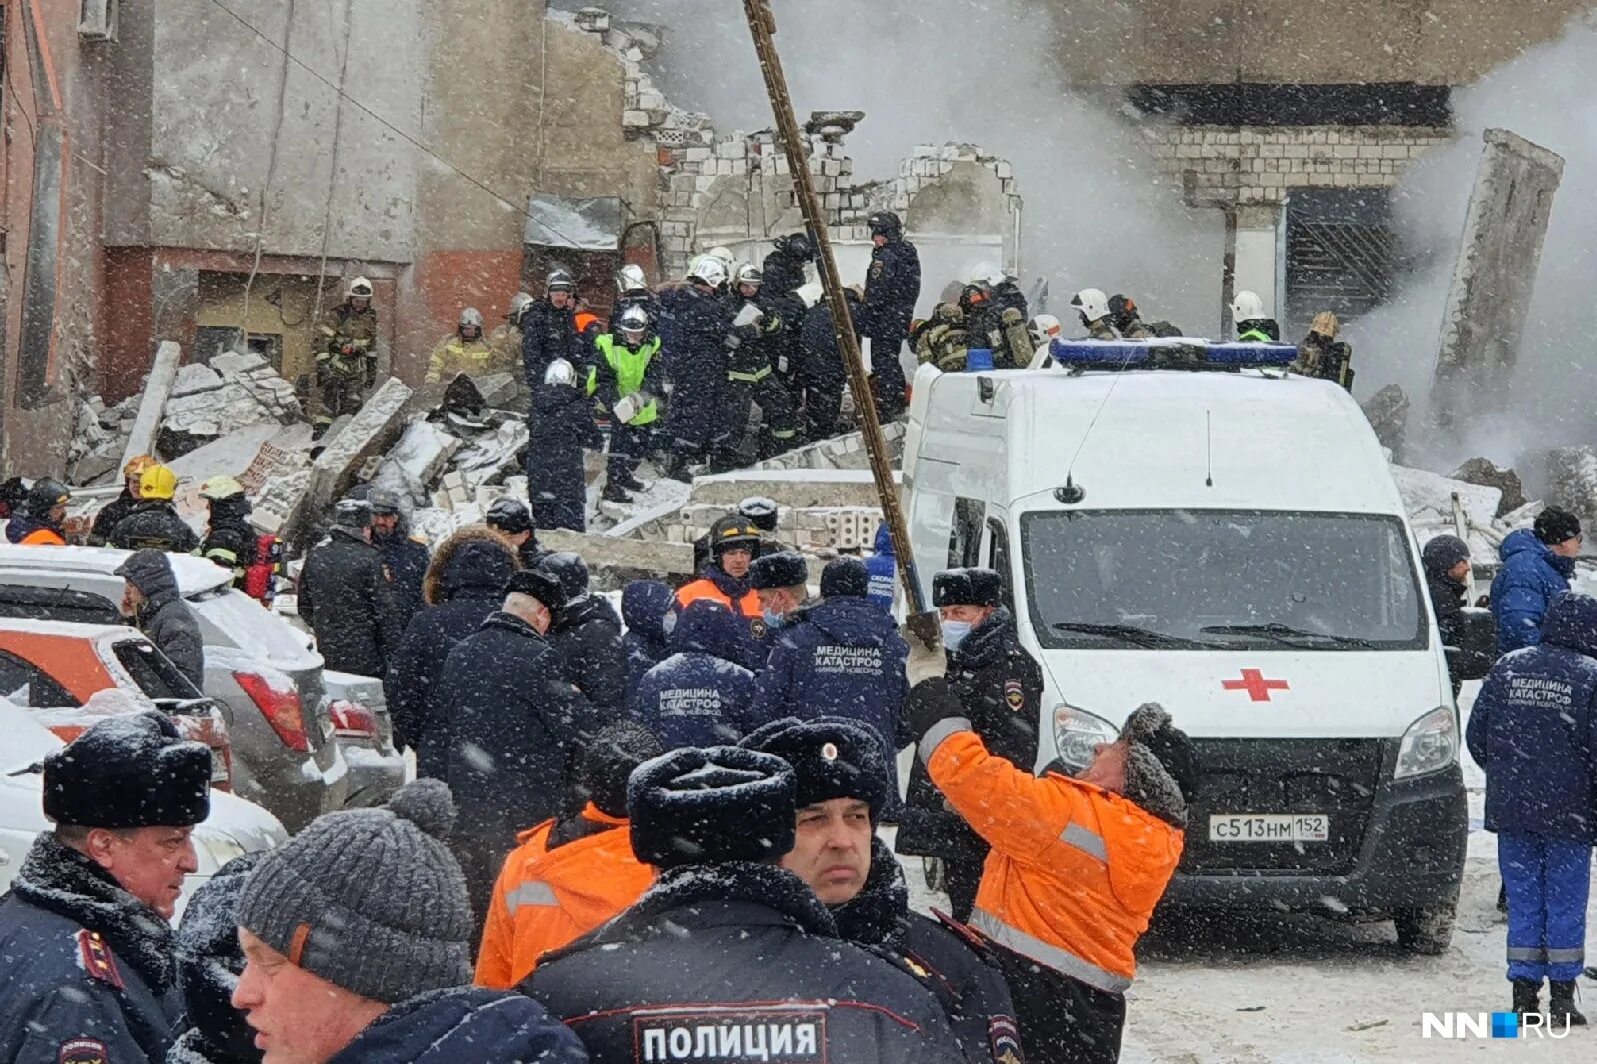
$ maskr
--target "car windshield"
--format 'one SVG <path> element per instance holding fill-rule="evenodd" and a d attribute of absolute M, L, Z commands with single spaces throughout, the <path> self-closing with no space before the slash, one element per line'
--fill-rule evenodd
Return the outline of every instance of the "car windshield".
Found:
<path fill-rule="evenodd" d="M 1029 513 L 1021 521 L 1024 575 L 1034 632 L 1043 647 L 1053 649 L 1105 649 L 1394 650 L 1423 649 L 1428 641 L 1420 588 L 1402 524 L 1394 517 L 1358 514 L 1244 511 L 1149 510 Z"/>

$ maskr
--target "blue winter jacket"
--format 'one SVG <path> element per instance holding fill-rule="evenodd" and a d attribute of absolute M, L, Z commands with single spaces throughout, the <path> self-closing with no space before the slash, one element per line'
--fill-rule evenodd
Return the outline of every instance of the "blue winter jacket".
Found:
<path fill-rule="evenodd" d="M 908 650 L 892 618 L 865 597 L 833 597 L 799 610 L 790 623 L 772 633 L 770 658 L 758 681 L 756 701 L 764 721 L 793 716 L 805 720 L 824 715 L 844 716 L 872 727 L 881 738 L 889 765 L 896 763 L 896 751 L 909 742 L 902 710 L 908 691 L 904 668 Z"/>
<path fill-rule="evenodd" d="M 667 615 L 673 613 L 676 605 L 676 593 L 666 584 L 655 581 L 635 581 L 625 588 L 622 595 L 622 615 L 627 629 L 623 639 L 627 673 L 626 690 L 629 699 L 646 672 L 670 655 L 669 638 L 666 628 Z"/>
<path fill-rule="evenodd" d="M 754 674 L 736 663 L 747 639 L 747 621 L 716 601 L 700 598 L 683 610 L 669 641 L 673 654 L 643 676 L 630 703 L 630 718 L 656 735 L 667 750 L 683 747 L 733 744 L 765 719 L 754 719 Z"/>
<path fill-rule="evenodd" d="M 330 1059 L 329 1064 L 501 1064 L 512 1061 L 531 1064 L 585 1064 L 589 1056 L 576 1036 L 564 1025 L 551 1017 L 540 1004 L 519 994 L 469 987 L 461 987 L 426 993 L 397 1004 L 360 1033 L 352 1043 Z"/>
<path fill-rule="evenodd" d="M 1597 598 L 1575 591 L 1556 599 L 1546 614 L 1540 645 L 1506 655 L 1493 667 L 1472 710 L 1466 736 L 1470 753 L 1487 773 L 1485 827 L 1491 831 L 1597 844 Z"/>
<path fill-rule="evenodd" d="M 1499 548 L 1503 564 L 1491 587 L 1491 608 L 1497 622 L 1499 652 L 1503 653 L 1538 644 L 1542 638 L 1542 621 L 1553 599 L 1569 589 L 1569 580 L 1574 571 L 1574 560 L 1557 556 L 1527 528 L 1510 533 Z"/>

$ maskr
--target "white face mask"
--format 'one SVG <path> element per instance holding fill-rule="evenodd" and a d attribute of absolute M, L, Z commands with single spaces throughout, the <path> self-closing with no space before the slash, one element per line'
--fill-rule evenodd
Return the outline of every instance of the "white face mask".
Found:
<path fill-rule="evenodd" d="M 944 620 L 941 625 L 943 641 L 945 648 L 951 651 L 957 649 L 970 634 L 974 626 L 969 622 L 953 620 Z"/>

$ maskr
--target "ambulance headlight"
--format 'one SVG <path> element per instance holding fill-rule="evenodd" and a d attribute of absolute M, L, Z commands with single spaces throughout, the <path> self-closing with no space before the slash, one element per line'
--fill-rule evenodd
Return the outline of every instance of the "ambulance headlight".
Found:
<path fill-rule="evenodd" d="M 1401 741 L 1393 777 L 1398 780 L 1426 775 L 1449 768 L 1458 761 L 1460 742 L 1459 731 L 1455 712 L 1452 706 L 1441 706 L 1423 715 L 1408 728 Z"/>
<path fill-rule="evenodd" d="M 1119 729 L 1108 721 L 1077 707 L 1062 703 L 1054 709 L 1053 720 L 1054 736 L 1058 759 L 1069 772 L 1077 772 L 1085 768 L 1094 758 L 1096 745 L 1113 742 L 1119 737 Z"/>

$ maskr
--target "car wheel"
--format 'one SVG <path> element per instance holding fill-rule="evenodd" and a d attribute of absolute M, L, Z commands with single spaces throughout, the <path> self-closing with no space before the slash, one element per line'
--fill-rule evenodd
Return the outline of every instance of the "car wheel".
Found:
<path fill-rule="evenodd" d="M 1393 915 L 1399 946 L 1405 951 L 1418 955 L 1437 955 L 1445 952 L 1450 945 L 1454 930 L 1457 906 L 1455 900 L 1429 907 L 1397 910 Z"/>

